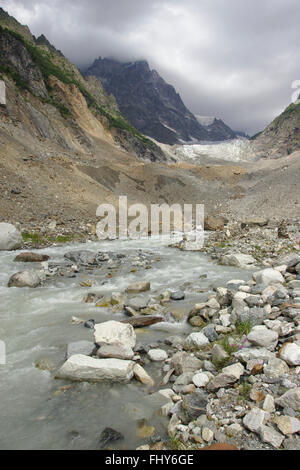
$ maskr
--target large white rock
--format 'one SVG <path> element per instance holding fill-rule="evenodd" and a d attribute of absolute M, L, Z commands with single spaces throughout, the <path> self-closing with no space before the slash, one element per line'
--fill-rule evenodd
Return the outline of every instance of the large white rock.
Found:
<path fill-rule="evenodd" d="M 288 365 L 293 366 L 299 366 L 300 364 L 300 348 L 297 344 L 293 343 L 287 343 L 281 348 L 280 353 L 280 358 L 284 360 Z"/>
<path fill-rule="evenodd" d="M 232 376 L 236 378 L 238 381 L 243 374 L 245 370 L 241 363 L 235 363 L 235 364 L 228 366 L 222 369 L 222 373 Z"/>
<path fill-rule="evenodd" d="M 36 287 L 42 282 L 46 280 L 46 276 L 44 271 L 38 271 L 31 270 L 27 271 L 22 271 L 15 274 L 11 276 L 8 283 L 8 287 L 16 287 L 20 288 L 27 287 L 35 288 Z"/>
<path fill-rule="evenodd" d="M 261 360 L 265 362 L 271 360 L 275 358 L 274 353 L 265 348 L 244 348 L 232 354 L 236 357 L 236 358 L 242 362 L 246 363 L 250 361 L 255 359 L 257 360 Z"/>
<path fill-rule="evenodd" d="M 186 338 L 185 342 L 185 346 L 189 348 L 201 348 L 206 346 L 210 344 L 210 343 L 207 337 L 202 333 L 200 332 L 198 333 L 194 332 L 196 333 L 192 333 Z"/>
<path fill-rule="evenodd" d="M 284 281 L 284 279 L 280 272 L 276 270 L 271 268 L 267 268 L 254 274 L 253 276 L 257 284 L 262 284 L 267 286 L 269 285 L 276 284 L 280 283 L 281 285 Z"/>
<path fill-rule="evenodd" d="M 202 372 L 194 375 L 193 380 L 194 385 L 198 388 L 200 388 L 204 387 L 209 383 L 210 379 L 207 373 Z"/>
<path fill-rule="evenodd" d="M 153 350 L 149 350 L 148 355 L 151 360 L 151 361 L 156 362 L 164 361 L 168 358 L 168 354 L 164 350 L 160 349 L 151 349 Z"/>
<path fill-rule="evenodd" d="M 257 346 L 264 347 L 269 350 L 272 351 L 274 350 L 278 342 L 278 335 L 279 334 L 274 331 L 270 330 L 266 327 L 262 325 L 258 325 L 260 326 L 255 326 L 251 331 L 247 337 L 248 341 L 254 345 Z"/>
<path fill-rule="evenodd" d="M 0 251 L 8 251 L 17 249 L 22 247 L 23 241 L 21 233 L 16 229 L 16 227 L 11 224 L 5 223 L 0 223 Z"/>
<path fill-rule="evenodd" d="M 284 440 L 284 436 L 280 433 L 278 432 L 274 429 L 268 426 L 267 426 L 262 425 L 259 431 L 259 434 L 262 441 L 273 446 L 275 448 L 279 448 Z"/>
<path fill-rule="evenodd" d="M 253 408 L 243 419 L 243 423 L 246 428 L 253 432 L 258 433 L 259 433 L 261 427 L 263 426 L 265 418 L 265 412 L 262 410 L 258 408 Z"/>
<path fill-rule="evenodd" d="M 295 410 L 296 411 L 300 411 L 300 387 L 296 388 L 294 388 L 290 390 L 289 390 L 283 395 L 275 400 L 275 403 L 283 408 L 285 407 L 289 407 Z"/>
<path fill-rule="evenodd" d="M 234 266 L 242 268 L 250 268 L 254 266 L 256 262 L 256 260 L 250 255 L 241 254 L 237 253 L 239 254 L 229 254 L 222 257 L 221 262 L 222 265 L 230 266 Z"/>
<path fill-rule="evenodd" d="M 134 349 L 136 342 L 136 335 L 134 329 L 130 324 L 126 324 L 114 321 L 110 321 L 100 324 L 96 324 L 94 333 L 95 343 L 100 346 L 104 344 L 120 344 Z"/>
<path fill-rule="evenodd" d="M 82 355 L 74 355 L 66 361 L 56 375 L 59 378 L 77 381 L 87 381 L 96 382 L 106 380 L 114 382 L 126 382 L 130 381 L 134 374 L 134 362 L 117 359 L 96 359 Z"/>

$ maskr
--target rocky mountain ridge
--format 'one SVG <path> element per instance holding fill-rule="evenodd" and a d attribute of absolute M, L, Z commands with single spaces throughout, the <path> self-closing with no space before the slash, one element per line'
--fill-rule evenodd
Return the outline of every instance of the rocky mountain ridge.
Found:
<path fill-rule="evenodd" d="M 214 140 L 217 141 L 228 140 L 237 138 L 237 134 L 227 125 L 222 120 L 215 117 L 207 117 L 196 115 L 198 122 L 203 126 L 204 126 Z"/>
<path fill-rule="evenodd" d="M 160 142 L 172 145 L 178 143 L 206 140 L 211 140 L 215 137 L 203 126 L 199 123 L 195 117 L 186 107 L 181 98 L 172 85 L 166 83 L 155 70 L 151 70 L 147 61 L 139 61 L 127 63 L 122 63 L 112 59 L 99 58 L 86 70 L 85 75 L 94 75 L 99 79 L 107 92 L 113 94 L 116 98 L 121 111 L 139 131 Z"/>

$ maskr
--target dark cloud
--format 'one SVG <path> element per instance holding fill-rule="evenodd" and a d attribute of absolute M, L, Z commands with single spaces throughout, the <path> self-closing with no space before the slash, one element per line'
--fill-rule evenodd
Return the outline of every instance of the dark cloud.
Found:
<path fill-rule="evenodd" d="M 291 82 L 300 78 L 300 30 L 299 26 L 300 4 L 297 0 L 200 0 L 72 0 L 6 0 L 3 7 L 20 21 L 28 24 L 35 36 L 44 33 L 55 46 L 63 51 L 66 56 L 80 67 L 86 67 L 97 57 L 112 57 L 122 60 L 147 59 L 152 66 L 179 91 L 185 103 L 194 113 L 202 115 L 214 115 L 221 118 L 234 128 L 252 133 L 259 131 L 290 103 L 292 94 Z"/>

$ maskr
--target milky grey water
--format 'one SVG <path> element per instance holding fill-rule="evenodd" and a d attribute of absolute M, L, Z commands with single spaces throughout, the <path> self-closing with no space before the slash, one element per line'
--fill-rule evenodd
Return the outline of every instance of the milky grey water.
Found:
<path fill-rule="evenodd" d="M 63 262 L 63 255 L 68 251 L 87 249 L 97 252 L 102 251 L 129 253 L 139 249 L 151 252 L 155 261 L 149 270 L 142 269 L 133 274 L 128 267 L 101 286 L 100 278 L 97 286 L 97 278 L 92 289 L 80 287 L 80 282 L 85 279 L 80 273 L 75 279 L 55 278 L 50 285 L 33 289 L 6 288 L 8 280 L 13 273 L 29 267 L 12 261 L 19 252 L 0 252 L 0 340 L 5 341 L 7 350 L 7 364 L 0 366 L 0 449 L 99 449 L 99 436 L 105 427 L 111 427 L 123 433 L 125 439 L 110 447 L 125 449 L 134 449 L 139 445 L 147 443 L 147 438 L 138 437 L 140 420 L 147 419 L 147 425 L 155 426 L 157 436 L 166 437 L 167 419 L 159 416 L 160 403 L 152 399 L 148 389 L 134 380 L 129 385 L 74 383 L 55 380 L 50 372 L 37 369 L 34 364 L 41 359 L 50 359 L 58 366 L 64 363 L 67 343 L 85 339 L 93 341 L 93 332 L 80 325 L 70 325 L 72 315 L 86 320 L 93 318 L 98 322 L 119 318 L 108 311 L 83 302 L 84 295 L 90 290 L 109 294 L 114 291 L 124 291 L 127 286 L 134 282 L 147 280 L 151 281 L 151 294 L 155 295 L 168 288 L 175 290 L 187 282 L 204 289 L 216 282 L 222 286 L 230 279 L 250 279 L 251 272 L 218 266 L 201 253 L 182 252 L 168 247 L 168 240 L 146 240 L 101 242 L 47 248 L 39 251 L 50 256 L 52 261 Z M 190 330 L 187 322 L 158 324 L 144 330 L 137 330 L 137 341 L 145 344 L 163 339 L 170 334 L 187 334 Z M 203 298 L 203 294 L 187 291 L 185 305 L 192 305 Z M 145 367 L 159 384 L 161 378 L 161 365 L 151 365 Z M 61 392 L 61 387 L 69 385 L 69 389 Z M 209 279 L 201 279 L 206 273 Z"/>

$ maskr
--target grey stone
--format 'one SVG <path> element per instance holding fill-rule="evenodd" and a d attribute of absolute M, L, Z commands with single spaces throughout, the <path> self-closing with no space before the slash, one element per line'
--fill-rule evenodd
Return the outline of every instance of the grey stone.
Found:
<path fill-rule="evenodd" d="M 262 425 L 259 431 L 259 434 L 262 441 L 263 442 L 271 445 L 275 448 L 279 448 L 284 440 L 284 436 L 283 435 L 272 428 L 268 426 L 267 426 Z"/>
<path fill-rule="evenodd" d="M 206 392 L 202 390 L 197 389 L 193 394 L 185 396 L 182 403 L 182 409 L 184 412 L 187 422 L 192 421 L 196 419 L 201 415 L 206 414 L 206 409 L 208 401 L 208 396 Z"/>
<path fill-rule="evenodd" d="M 22 271 L 15 274 L 11 276 L 8 283 L 8 287 L 15 287 L 22 288 L 27 287 L 34 288 L 38 287 L 41 283 L 42 282 L 46 280 L 46 276 L 44 272 L 42 271 L 37 271 L 32 270 L 28 271 Z"/>
<path fill-rule="evenodd" d="M 272 378 L 277 378 L 284 374 L 289 372 L 289 368 L 285 362 L 278 358 L 274 358 L 269 360 L 267 364 L 265 364 L 264 369 L 264 374 Z"/>
<path fill-rule="evenodd" d="M 17 249 L 22 247 L 23 243 L 23 239 L 21 234 L 14 225 L 6 223 L 0 223 L 0 251 L 9 251 Z"/>
<path fill-rule="evenodd" d="M 148 306 L 150 299 L 149 297 L 135 297 L 131 299 L 130 299 L 125 302 L 125 307 L 128 307 L 136 311 L 139 311 L 146 308 Z"/>
<path fill-rule="evenodd" d="M 65 258 L 77 264 L 86 264 L 86 265 L 90 264 L 94 264 L 96 260 L 96 254 L 88 250 L 83 250 L 79 251 L 69 252 L 64 255 Z"/>
<path fill-rule="evenodd" d="M 250 412 L 246 414 L 246 415 L 243 419 L 243 423 L 246 428 L 253 432 L 258 433 L 259 433 L 261 427 L 264 423 L 265 417 L 265 412 L 262 410 L 258 408 L 253 408 Z"/>
<path fill-rule="evenodd" d="M 149 350 L 148 355 L 152 362 L 159 362 L 164 361 L 168 358 L 168 354 L 164 350 L 160 349 L 151 349 L 153 350 Z"/>
<path fill-rule="evenodd" d="M 254 276 L 256 283 L 260 284 L 264 284 L 266 286 L 279 283 L 282 284 L 284 281 L 284 279 L 280 272 L 270 268 L 268 268 L 261 271 L 257 272 Z"/>
<path fill-rule="evenodd" d="M 254 327 L 247 337 L 248 341 L 254 345 L 255 346 L 265 347 L 265 348 L 270 350 L 274 350 L 278 342 L 278 333 L 274 332 L 275 331 L 270 330 L 264 326 L 259 325 Z"/>
<path fill-rule="evenodd" d="M 176 301 L 184 300 L 185 296 L 185 293 L 182 291 L 178 291 L 176 292 L 172 292 L 170 296 L 171 300 Z"/>
<path fill-rule="evenodd" d="M 63 379 L 67 379 L 75 381 L 89 381 L 96 382 L 106 380 L 114 382 L 126 382 L 130 381 L 134 374 L 133 370 L 134 362 L 117 359 L 96 359 L 82 355 L 75 355 L 68 359 L 58 372 L 56 376 Z"/>
<path fill-rule="evenodd" d="M 191 349 L 194 348 L 201 348 L 206 346 L 209 345 L 209 341 L 207 337 L 201 332 L 197 333 L 191 333 L 187 338 L 184 344 L 185 344 L 186 347 Z"/>
<path fill-rule="evenodd" d="M 126 345 L 117 343 L 116 344 L 112 343 L 108 344 L 105 344 L 100 347 L 97 352 L 97 356 L 100 358 L 114 358 L 128 360 L 132 360 L 134 356 L 134 352 L 133 352 L 132 348 Z"/>
<path fill-rule="evenodd" d="M 134 348 L 136 343 L 136 335 L 133 327 L 129 324 L 122 323 L 114 321 L 110 321 L 103 323 L 95 325 L 95 330 L 94 334 L 95 338 L 95 343 L 100 346 L 104 344 L 118 343 L 131 348 Z"/>
<path fill-rule="evenodd" d="M 296 411 L 300 411 L 300 387 L 299 387 L 287 391 L 285 394 L 275 400 L 276 404 L 283 408 L 285 407 L 289 407 L 295 410 Z"/>
<path fill-rule="evenodd" d="M 245 268 L 252 267 L 255 265 L 256 261 L 251 255 L 247 255 L 239 253 L 235 254 L 232 254 L 226 255 L 221 258 L 221 264 L 228 266 L 235 266 L 241 268 Z"/>
<path fill-rule="evenodd" d="M 193 355 L 186 352 L 178 352 L 172 357 L 171 361 L 171 365 L 175 370 L 176 375 L 180 375 L 186 372 L 195 372 L 201 369 L 202 365 L 202 361 L 201 361 Z"/>

